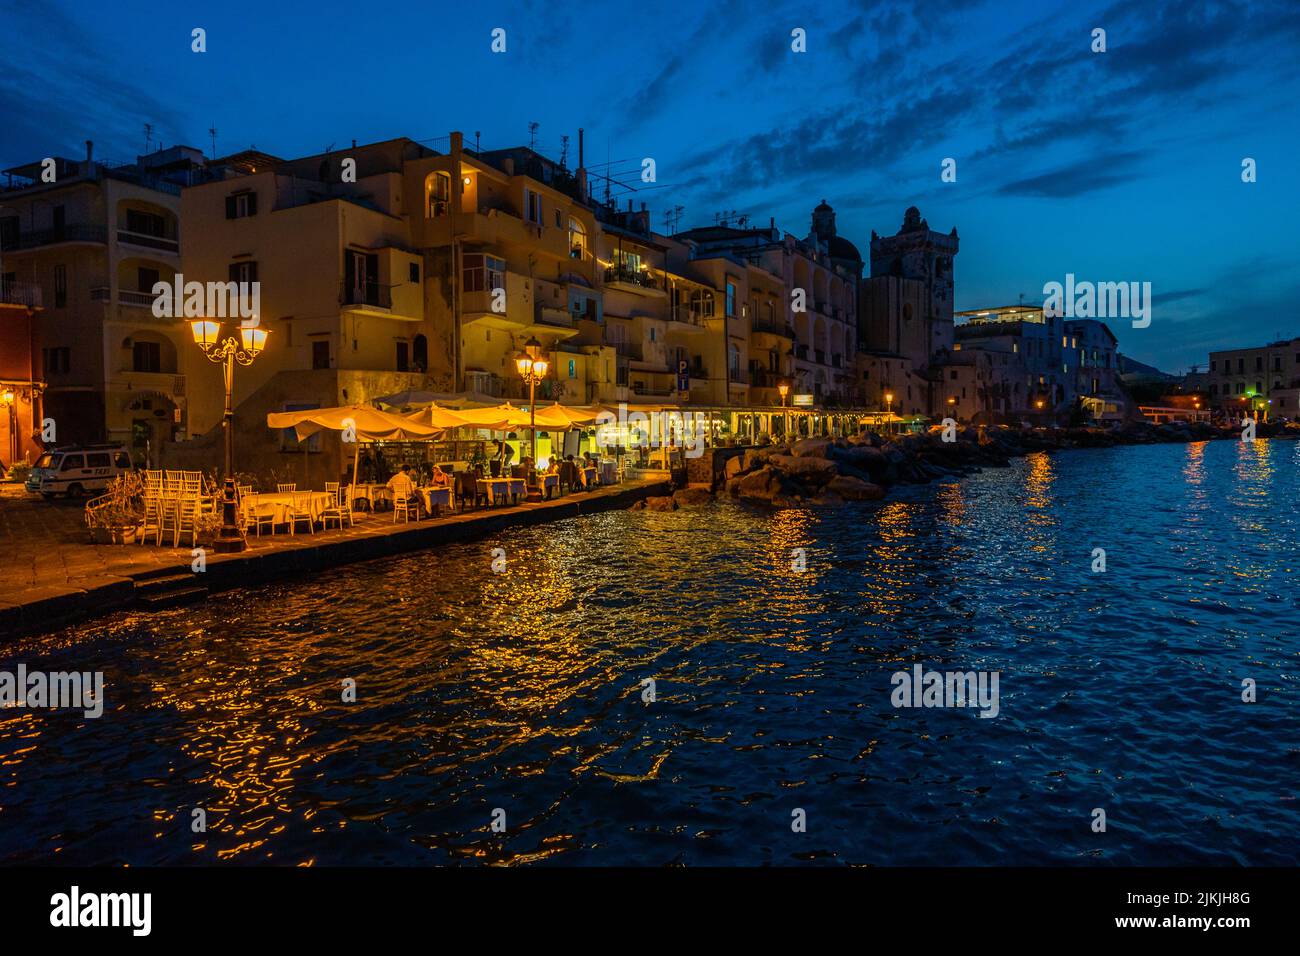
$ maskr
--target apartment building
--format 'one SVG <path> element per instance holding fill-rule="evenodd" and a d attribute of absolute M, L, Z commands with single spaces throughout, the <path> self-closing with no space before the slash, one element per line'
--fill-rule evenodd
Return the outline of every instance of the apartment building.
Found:
<path fill-rule="evenodd" d="M 1016 305 L 955 313 L 953 356 L 973 351 L 992 352 L 994 376 L 991 413 L 1024 418 L 1035 414 L 1067 413 L 1074 394 L 1068 386 L 1070 379 L 1063 357 L 1064 322 L 1062 318 L 1045 314 L 1042 307 Z"/>
<path fill-rule="evenodd" d="M 0 193 L 0 250 L 4 283 L 39 287 L 44 307 L 36 319 L 33 345 L 37 375 L 47 384 L 43 396 L 44 416 L 54 420 L 57 443 L 117 440 L 131 444 L 138 460 L 156 460 L 159 446 L 185 430 L 189 392 L 182 355 L 193 344 L 185 324 L 153 316 L 154 283 L 171 280 L 180 267 L 180 195 L 182 187 L 209 175 L 202 153 L 184 146 L 155 151 L 128 165 L 96 161 L 90 141 L 83 160 L 54 157 L 7 169 Z"/>
<path fill-rule="evenodd" d="M 1118 379 L 1118 356 L 1117 339 L 1105 323 L 1095 319 L 1067 319 L 1063 326 L 1062 349 L 1067 395 L 1078 401 L 1086 414 L 1093 419 L 1111 419 L 1121 417 L 1121 411 L 1127 403 Z"/>
<path fill-rule="evenodd" d="M 1209 407 L 1236 414 L 1262 403 L 1272 414 L 1294 419 L 1300 416 L 1295 389 L 1300 388 L 1300 338 L 1293 338 L 1255 347 L 1210 352 L 1206 387 Z"/>

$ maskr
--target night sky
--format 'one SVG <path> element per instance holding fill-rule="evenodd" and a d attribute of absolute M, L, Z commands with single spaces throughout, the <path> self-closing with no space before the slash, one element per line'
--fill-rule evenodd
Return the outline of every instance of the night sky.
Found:
<path fill-rule="evenodd" d="M 1111 322 L 1123 353 L 1175 373 L 1206 360 L 1208 350 L 1300 335 L 1300 243 L 1296 238 L 1300 136 L 1300 3 L 1077 2 L 723 3 L 295 3 L 205 6 L 0 0 L 0 163 L 4 168 L 50 155 L 83 156 L 85 139 L 95 140 L 97 158 L 129 163 L 144 148 L 144 123 L 164 145 L 188 144 L 212 153 L 208 128 L 216 125 L 218 155 L 250 146 L 289 157 L 404 135 L 442 149 L 452 128 L 489 148 L 527 144 L 535 120 L 538 150 L 558 159 L 563 135 L 570 135 L 569 164 L 576 165 L 578 126 L 586 128 L 587 161 L 631 180 L 644 156 L 656 159 L 659 182 L 633 198 L 648 202 L 661 232 L 666 208 L 682 205 L 681 228 L 707 224 L 726 209 L 805 235 L 812 206 L 825 197 L 839 213 L 839 230 L 867 254 L 871 229 L 892 235 L 912 203 L 941 232 L 957 226 L 963 244 L 955 265 L 958 309 L 1042 300 L 1042 285 L 1073 272 L 1082 281 L 1151 281 L 1156 300 L 1149 329 Z M 1241 183 L 1242 158 L 1258 161 L 1258 183 Z M 190 52 L 193 27 L 207 30 L 207 53 Z M 1095 26 L 1107 30 L 1107 53 L 1090 52 Z M 807 31 L 807 53 L 791 52 L 791 29 Z M 492 54 L 490 32 L 506 29 L 507 53 Z M 957 183 L 940 182 L 940 163 L 957 160 Z"/>

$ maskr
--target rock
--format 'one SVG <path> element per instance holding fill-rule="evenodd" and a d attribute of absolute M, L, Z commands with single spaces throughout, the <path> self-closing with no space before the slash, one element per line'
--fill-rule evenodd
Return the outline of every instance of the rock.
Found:
<path fill-rule="evenodd" d="M 628 510 L 645 510 L 646 505 L 644 500 L 638 500 L 632 504 Z"/>
<path fill-rule="evenodd" d="M 767 463 L 770 457 L 777 454 L 788 454 L 788 448 L 784 446 L 772 446 L 759 449 L 749 449 L 745 451 L 741 467 L 741 471 L 750 471 Z"/>
<path fill-rule="evenodd" d="M 826 485 L 826 495 L 834 494 L 846 500 L 860 501 L 884 499 L 885 494 L 884 489 L 878 485 L 850 476 L 836 476 Z"/>
<path fill-rule="evenodd" d="M 775 472 L 772 468 L 765 466 L 738 479 L 733 493 L 740 497 L 770 501 L 773 495 L 780 492 L 780 485 Z"/>
<path fill-rule="evenodd" d="M 672 499 L 679 508 L 699 506 L 713 502 L 713 494 L 706 488 L 689 488 L 679 489 L 673 494 Z"/>
<path fill-rule="evenodd" d="M 826 458 L 831 445 L 829 439 L 807 438 L 797 442 L 792 446 L 791 451 L 794 456 L 803 457 Z"/>
<path fill-rule="evenodd" d="M 837 474 L 835 463 L 827 458 L 810 456 L 801 456 L 773 455 L 769 460 L 769 465 L 789 475 L 816 483 L 824 483 Z"/>
<path fill-rule="evenodd" d="M 866 444 L 855 444 L 836 448 L 831 453 L 832 460 L 846 462 L 856 467 L 865 469 L 872 472 L 883 471 L 887 463 L 885 455 L 879 448 Z"/>
<path fill-rule="evenodd" d="M 742 456 L 732 456 L 726 460 L 724 468 L 724 475 L 728 480 L 740 474 L 744 469 L 744 461 Z"/>
<path fill-rule="evenodd" d="M 678 505 L 675 499 L 670 496 L 652 496 L 645 499 L 645 505 L 647 510 L 656 511 L 672 511 L 677 509 Z"/>

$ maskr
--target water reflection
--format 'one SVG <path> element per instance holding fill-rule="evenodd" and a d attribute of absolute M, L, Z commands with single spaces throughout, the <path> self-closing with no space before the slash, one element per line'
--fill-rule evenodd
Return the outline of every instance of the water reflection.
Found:
<path fill-rule="evenodd" d="M 874 863 L 1077 862 L 1096 842 L 1061 830 L 1062 805 L 1086 802 L 1100 779 L 1125 802 L 1131 825 L 1095 857 L 1106 863 L 1297 863 L 1296 847 L 1273 838 L 1300 825 L 1296 806 L 1275 799 L 1292 785 L 1285 746 L 1300 609 L 1294 595 L 1300 462 L 1282 445 L 1261 454 L 1218 442 L 1036 456 L 950 484 L 896 490 L 889 502 L 771 512 L 729 503 L 686 512 L 613 512 L 402 559 L 373 562 L 172 613 L 123 616 L 6 648 L 30 666 L 105 670 L 108 706 L 101 721 L 0 710 L 0 860 L 99 863 L 763 863 L 806 861 L 809 847 L 787 836 L 791 795 L 818 813 L 822 859 Z M 897 711 L 889 705 L 891 672 L 914 662 L 1002 672 L 1002 714 L 994 721 L 945 710 Z M 1243 726 L 1231 687 L 1250 672 L 1276 701 Z M 1112 574 L 1088 572 L 1091 542 L 1111 545 Z M 208 832 L 192 833 L 192 810 L 206 809 Z M 1231 815 L 1233 827 L 1205 828 L 1205 816 Z M 807 571 L 790 569 L 793 549 L 806 548 Z M 490 829 L 494 808 L 507 812 L 506 833 Z M 505 549 L 505 573 L 492 572 L 494 547 Z M 342 681 L 356 680 L 356 702 L 342 700 Z"/>

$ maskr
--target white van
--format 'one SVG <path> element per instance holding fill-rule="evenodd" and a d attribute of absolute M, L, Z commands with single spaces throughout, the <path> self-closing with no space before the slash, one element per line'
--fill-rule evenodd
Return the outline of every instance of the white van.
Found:
<path fill-rule="evenodd" d="M 132 470 L 131 454 L 125 445 L 111 443 L 68 447 L 45 452 L 34 463 L 25 485 L 28 491 L 38 492 L 48 499 L 60 493 L 73 497 L 105 490 L 113 477 Z"/>

